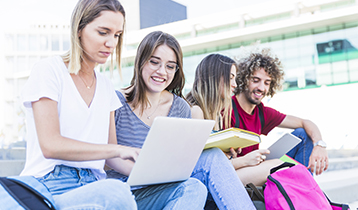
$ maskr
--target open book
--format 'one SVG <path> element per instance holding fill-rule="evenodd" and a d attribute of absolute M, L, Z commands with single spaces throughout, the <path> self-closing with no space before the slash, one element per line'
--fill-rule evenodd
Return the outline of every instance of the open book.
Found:
<path fill-rule="evenodd" d="M 260 136 L 257 134 L 252 132 L 237 128 L 230 128 L 211 134 L 204 148 L 205 149 L 214 148 L 212 147 L 217 147 L 224 151 L 225 152 L 229 152 L 229 151 L 232 146 L 235 150 L 236 149 L 240 147 L 243 148 L 260 143 L 261 141 Z"/>

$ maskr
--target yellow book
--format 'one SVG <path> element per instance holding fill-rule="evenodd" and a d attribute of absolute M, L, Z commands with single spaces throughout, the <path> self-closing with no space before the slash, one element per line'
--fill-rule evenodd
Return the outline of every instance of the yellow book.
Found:
<path fill-rule="evenodd" d="M 205 149 L 214 148 L 212 147 L 217 147 L 224 151 L 225 152 L 229 152 L 229 151 L 232 146 L 235 150 L 236 149 L 240 147 L 243 148 L 260 143 L 261 141 L 260 136 L 257 134 L 252 132 L 237 128 L 230 128 L 211 134 L 204 148 Z"/>

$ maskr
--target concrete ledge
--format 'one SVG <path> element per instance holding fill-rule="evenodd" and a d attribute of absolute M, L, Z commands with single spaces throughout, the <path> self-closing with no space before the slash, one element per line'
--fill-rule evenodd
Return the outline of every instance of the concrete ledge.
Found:
<path fill-rule="evenodd" d="M 329 161 L 329 166 L 327 170 L 327 172 L 330 171 L 343 170 L 355 168 L 358 168 L 358 156 L 354 157 L 348 157 L 334 158 L 330 158 Z"/>
<path fill-rule="evenodd" d="M 26 148 L 12 148 L 10 149 L 0 149 L 0 159 L 5 160 L 19 160 L 26 159 Z"/>
<path fill-rule="evenodd" d="M 358 168 L 352 168 L 354 169 L 340 170 L 325 172 L 318 176 L 313 176 L 321 188 L 333 202 L 340 203 L 344 203 L 346 204 L 358 201 Z"/>
<path fill-rule="evenodd" d="M 25 160 L 0 160 L 0 176 L 10 176 L 19 175 L 22 170 L 23 169 L 25 164 Z"/>

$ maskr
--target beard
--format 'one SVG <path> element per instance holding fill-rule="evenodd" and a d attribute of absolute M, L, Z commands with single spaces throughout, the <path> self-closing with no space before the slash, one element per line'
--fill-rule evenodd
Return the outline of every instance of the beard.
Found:
<path fill-rule="evenodd" d="M 256 99 L 250 96 L 252 95 L 254 91 L 252 91 L 246 90 L 244 93 L 248 102 L 254 105 L 259 105 L 261 102 L 262 97 L 261 99 Z M 265 94 L 263 93 L 262 95 L 264 96 Z"/>

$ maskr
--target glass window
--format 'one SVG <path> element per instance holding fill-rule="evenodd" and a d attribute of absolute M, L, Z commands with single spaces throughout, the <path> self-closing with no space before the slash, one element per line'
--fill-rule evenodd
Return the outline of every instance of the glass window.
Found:
<path fill-rule="evenodd" d="M 305 56 L 302 56 L 296 59 L 298 59 L 300 63 L 300 66 L 309 66 L 314 64 L 314 55 L 309 55 Z"/>
<path fill-rule="evenodd" d="M 39 61 L 39 58 L 36 56 L 29 56 L 29 64 L 28 68 L 31 69 L 33 68 L 31 67 L 33 67 L 35 63 Z"/>
<path fill-rule="evenodd" d="M 298 58 L 296 57 L 294 58 L 285 59 L 283 60 L 284 68 L 286 69 L 290 69 L 300 67 L 300 63 Z"/>
<path fill-rule="evenodd" d="M 19 56 L 17 59 L 17 67 L 16 72 L 19 72 L 28 70 L 29 68 L 26 57 L 24 56 Z"/>
<path fill-rule="evenodd" d="M 39 45 L 38 36 L 36 35 L 29 35 L 29 51 L 38 51 L 39 49 Z"/>
<path fill-rule="evenodd" d="M 17 50 L 20 51 L 26 51 L 27 49 L 27 39 L 26 35 L 18 35 L 17 38 Z"/>
<path fill-rule="evenodd" d="M 60 49 L 60 36 L 58 35 L 53 35 L 55 34 L 51 35 L 51 50 L 54 51 L 59 51 Z"/>
<path fill-rule="evenodd" d="M 15 47 L 14 35 L 10 34 L 7 34 L 5 38 L 6 39 L 5 44 L 5 50 L 8 51 L 14 51 Z"/>
<path fill-rule="evenodd" d="M 298 47 L 286 47 L 284 51 L 285 53 L 285 58 L 290 59 L 298 59 L 299 55 L 300 50 L 299 52 Z"/>
<path fill-rule="evenodd" d="M 315 43 L 321 43 L 330 41 L 330 36 L 329 38 L 328 33 L 320 33 L 322 34 L 317 34 L 313 35 L 313 39 Z"/>
<path fill-rule="evenodd" d="M 316 85 L 316 71 L 314 66 L 309 66 L 311 67 L 306 67 L 305 70 L 305 80 L 306 86 L 315 85 Z"/>
<path fill-rule="evenodd" d="M 328 37 L 329 35 L 330 40 L 341 40 L 346 38 L 346 36 L 344 32 L 346 31 L 343 30 L 339 30 L 335 31 L 332 31 L 328 32 Z"/>
<path fill-rule="evenodd" d="M 358 59 L 353 59 L 355 60 L 350 60 L 348 61 L 349 77 L 351 82 L 355 82 L 358 81 Z"/>
<path fill-rule="evenodd" d="M 47 35 L 40 35 L 40 41 L 39 39 L 40 43 L 39 41 L 40 48 L 40 51 L 47 51 L 48 49 L 48 39 Z"/>
<path fill-rule="evenodd" d="M 326 64 L 322 64 L 318 65 L 317 70 L 317 85 L 327 85 L 332 84 L 332 80 L 331 65 L 332 64 L 328 63 Z"/>
<path fill-rule="evenodd" d="M 14 57 L 12 56 L 8 56 L 10 57 L 6 57 L 6 61 L 5 66 L 6 72 L 14 72 L 15 69 L 14 68 L 15 63 L 14 62 Z"/>
<path fill-rule="evenodd" d="M 345 83 L 347 83 L 349 81 L 348 74 L 348 66 L 347 61 L 339 61 L 341 62 L 336 62 L 332 63 L 333 81 L 334 84 Z"/>
<path fill-rule="evenodd" d="M 62 46 L 63 46 L 62 50 L 64 51 L 68 51 L 70 48 L 70 40 L 69 35 L 63 35 L 62 38 L 63 41 Z"/>

